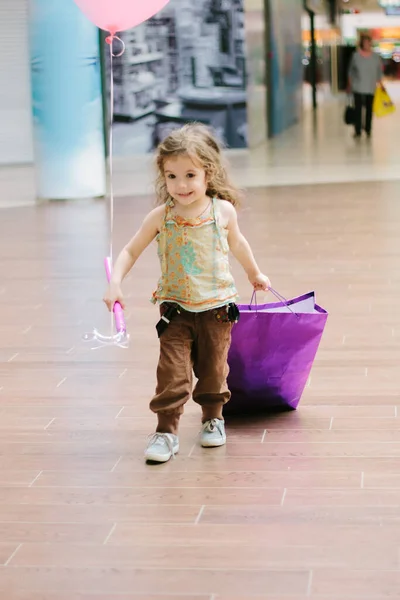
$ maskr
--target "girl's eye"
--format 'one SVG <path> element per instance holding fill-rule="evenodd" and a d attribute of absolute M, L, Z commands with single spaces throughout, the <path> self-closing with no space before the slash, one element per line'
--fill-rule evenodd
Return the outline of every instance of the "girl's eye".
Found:
<path fill-rule="evenodd" d="M 169 178 L 167 179 L 174 179 L 175 177 L 175 175 L 171 174 L 170 173 L 167 177 Z"/>
<path fill-rule="evenodd" d="M 187 177 L 190 178 L 194 178 L 195 176 L 195 174 L 194 173 L 191 173 L 187 174 Z"/>

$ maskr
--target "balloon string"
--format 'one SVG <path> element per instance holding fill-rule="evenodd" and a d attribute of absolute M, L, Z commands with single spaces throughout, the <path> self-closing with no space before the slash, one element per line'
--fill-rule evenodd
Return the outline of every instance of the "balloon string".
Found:
<path fill-rule="evenodd" d="M 109 175 L 110 197 L 110 252 L 111 266 L 113 262 L 113 243 L 114 221 L 114 197 L 113 174 L 113 134 L 114 112 L 114 78 L 113 57 L 121 57 L 125 51 L 125 44 L 123 40 L 117 36 L 111 35 L 106 38 L 106 41 L 110 49 L 110 112 L 109 135 Z M 117 40 L 121 43 L 122 47 L 121 51 L 117 54 L 113 53 L 113 40 Z"/>
<path fill-rule="evenodd" d="M 113 131 L 114 109 L 114 85 L 113 62 L 112 40 L 110 46 L 110 114 L 109 137 L 109 174 L 110 196 L 110 252 L 111 266 L 113 261 L 113 240 L 114 218 L 114 202 L 113 179 Z"/>
<path fill-rule="evenodd" d="M 109 129 L 109 179 L 110 201 L 110 252 L 109 252 L 111 268 L 113 264 L 113 245 L 114 223 L 114 197 L 113 174 L 113 134 L 114 112 L 114 75 L 113 58 L 122 56 L 125 51 L 125 44 L 123 40 L 113 34 L 112 34 L 106 38 L 106 42 L 109 46 L 110 50 L 110 106 Z M 117 54 L 113 54 L 113 43 L 114 39 L 118 40 L 121 43 L 122 47 L 121 51 Z M 111 336 L 113 336 L 114 330 L 114 319 L 113 312 L 111 312 Z"/>

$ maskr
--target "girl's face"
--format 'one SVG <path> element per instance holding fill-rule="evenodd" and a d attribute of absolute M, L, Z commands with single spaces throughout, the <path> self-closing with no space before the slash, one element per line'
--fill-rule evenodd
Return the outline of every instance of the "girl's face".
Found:
<path fill-rule="evenodd" d="M 206 173 L 199 163 L 195 162 L 187 155 L 180 156 L 172 157 L 165 160 L 164 165 L 164 174 L 168 191 L 170 195 L 175 201 L 184 206 L 188 206 L 196 202 L 206 199 L 207 183 Z"/>

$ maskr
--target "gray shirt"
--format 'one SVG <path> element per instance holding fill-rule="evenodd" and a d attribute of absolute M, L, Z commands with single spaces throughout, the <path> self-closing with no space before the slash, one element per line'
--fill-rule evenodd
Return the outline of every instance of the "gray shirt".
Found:
<path fill-rule="evenodd" d="M 377 83 L 382 79 L 382 62 L 380 56 L 374 52 L 368 57 L 362 56 L 359 52 L 355 52 L 351 58 L 349 70 L 349 75 L 352 91 L 356 93 L 365 94 L 374 94 L 375 92 Z"/>

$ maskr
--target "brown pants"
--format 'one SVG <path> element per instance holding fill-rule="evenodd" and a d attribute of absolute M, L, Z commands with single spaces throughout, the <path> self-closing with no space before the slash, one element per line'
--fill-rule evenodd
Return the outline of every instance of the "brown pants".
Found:
<path fill-rule="evenodd" d="M 176 315 L 160 338 L 160 356 L 157 371 L 157 384 L 156 393 L 150 404 L 150 409 L 158 415 L 158 432 L 177 434 L 180 416 L 183 412 L 185 404 L 192 395 L 194 401 L 203 407 L 203 422 L 215 418 L 222 418 L 222 406 L 231 399 L 227 383 L 228 369 L 227 358 L 231 340 L 232 323 L 226 320 L 226 307 L 199 313 L 194 313 L 182 310 Z M 198 380 L 193 393 L 193 371 Z"/>

